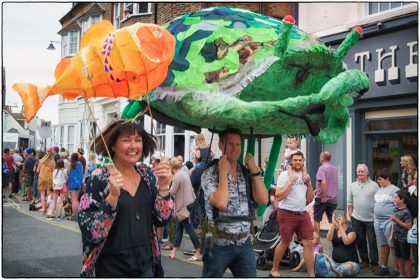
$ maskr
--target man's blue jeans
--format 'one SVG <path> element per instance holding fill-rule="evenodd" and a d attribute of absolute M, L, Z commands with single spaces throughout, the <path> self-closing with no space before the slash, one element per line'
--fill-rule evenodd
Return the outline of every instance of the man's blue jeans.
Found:
<path fill-rule="evenodd" d="M 208 248 L 210 238 L 207 238 L 205 242 L 203 253 L 203 264 L 202 277 L 206 278 L 213 277 L 222 277 L 228 267 L 234 276 L 234 277 L 247 278 L 256 278 L 256 262 L 251 240 L 249 237 L 243 245 L 237 246 L 239 245 L 219 246 L 213 243 L 212 256 L 209 255 Z"/>

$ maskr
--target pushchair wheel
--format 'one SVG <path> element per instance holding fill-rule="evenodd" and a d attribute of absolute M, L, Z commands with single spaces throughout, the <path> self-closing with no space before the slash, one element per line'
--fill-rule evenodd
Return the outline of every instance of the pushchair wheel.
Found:
<path fill-rule="evenodd" d="M 300 262 L 300 254 L 298 252 L 294 251 L 293 251 L 289 253 L 289 264 L 291 268 L 294 268 L 298 266 Z"/>
<path fill-rule="evenodd" d="M 256 268 L 260 270 L 266 270 L 268 265 L 267 262 L 266 258 L 263 256 L 261 256 L 257 258 L 256 263 Z"/>

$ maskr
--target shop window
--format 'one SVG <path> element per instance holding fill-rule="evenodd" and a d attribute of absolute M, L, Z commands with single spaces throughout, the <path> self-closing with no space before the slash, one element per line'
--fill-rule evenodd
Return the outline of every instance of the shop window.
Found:
<path fill-rule="evenodd" d="M 389 119 L 385 119 L 367 120 L 366 122 L 365 131 L 368 132 L 376 132 L 380 131 L 387 132 L 394 130 L 416 130 L 417 128 L 417 118 L 415 117 L 406 117 L 408 118 Z"/>

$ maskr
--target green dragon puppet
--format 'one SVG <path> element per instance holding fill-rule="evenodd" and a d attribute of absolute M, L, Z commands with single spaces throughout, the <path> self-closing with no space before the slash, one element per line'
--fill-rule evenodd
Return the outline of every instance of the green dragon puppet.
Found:
<path fill-rule="evenodd" d="M 304 135 L 309 132 L 319 143 L 335 143 L 344 132 L 349 122 L 349 106 L 353 104 L 353 97 L 349 95 L 354 92 L 361 94 L 369 88 L 368 76 L 360 70 L 349 70 L 343 62 L 345 55 L 360 37 L 363 30 L 359 27 L 354 28 L 337 49 L 331 49 L 311 35 L 305 33 L 295 26 L 293 17 L 288 16 L 280 20 L 245 10 L 225 7 L 214 7 L 178 17 L 163 26 L 176 38 L 175 54 L 164 83 L 148 94 L 148 101 L 154 118 L 164 123 L 196 131 L 205 128 L 218 132 L 228 127 L 239 128 L 245 135 L 251 132 L 256 136 L 275 137 L 269 160 L 268 175 L 264 180 L 268 187 L 272 179 L 280 148 L 282 134 Z M 130 101 L 123 112 L 122 118 L 133 118 L 147 106 L 146 99 L 139 101 Z"/>

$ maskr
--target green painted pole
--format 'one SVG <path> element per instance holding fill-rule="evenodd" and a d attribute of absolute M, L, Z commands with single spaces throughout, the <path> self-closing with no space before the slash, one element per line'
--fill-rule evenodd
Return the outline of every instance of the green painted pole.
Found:
<path fill-rule="evenodd" d="M 282 142 L 282 136 L 277 134 L 274 138 L 270 153 L 269 158 L 268 164 L 264 175 L 264 183 L 268 191 L 269 190 L 270 190 L 271 183 L 274 177 L 274 173 L 278 158 Z M 265 203 L 264 205 L 260 204 L 259 203 L 257 213 L 258 216 L 262 216 L 264 213 L 267 206 Z"/>
<path fill-rule="evenodd" d="M 242 139 L 241 142 L 241 153 L 238 160 L 242 165 L 244 161 L 245 142 L 245 139 Z"/>
<path fill-rule="evenodd" d="M 252 139 L 248 139 L 247 153 L 250 153 L 253 157 L 255 153 L 255 145 L 256 141 L 255 138 L 250 138 Z"/>

